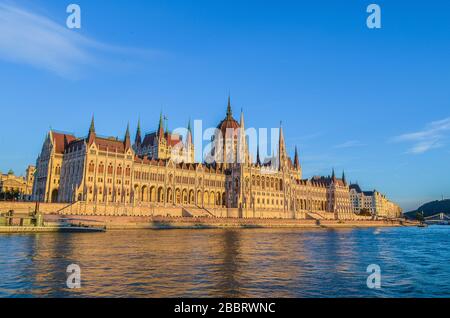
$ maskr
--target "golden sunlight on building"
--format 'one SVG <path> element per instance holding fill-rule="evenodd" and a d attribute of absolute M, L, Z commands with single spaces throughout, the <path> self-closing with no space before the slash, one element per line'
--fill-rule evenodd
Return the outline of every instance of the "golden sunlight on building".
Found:
<path fill-rule="evenodd" d="M 361 218 L 351 199 L 349 186 L 344 175 L 338 179 L 333 171 L 332 175 L 302 179 L 302 169 L 296 148 L 293 161 L 286 150 L 283 128 L 280 129 L 277 154 L 271 162 L 261 162 L 258 148 L 256 161 L 251 160 L 245 135 L 244 113 L 240 113 L 240 122 L 233 118 L 231 103 L 229 98 L 225 118 L 219 123 L 216 135 L 212 139 L 212 153 L 217 160 L 210 163 L 194 163 L 194 148 L 190 123 L 187 129 L 186 140 L 164 127 L 164 119 L 161 113 L 157 131 L 142 136 L 139 122 L 134 144 L 131 143 L 130 132 L 128 127 L 123 139 L 101 136 L 97 134 L 93 117 L 87 137 L 78 138 L 73 135 L 54 131 L 49 132 L 36 163 L 37 171 L 33 189 L 33 200 L 44 202 L 75 203 L 80 202 L 94 206 L 91 213 L 99 215 L 110 215 L 119 207 L 139 207 L 138 215 L 149 215 L 156 209 L 163 209 L 169 216 L 172 208 L 183 208 L 183 214 L 194 216 L 202 215 L 223 217 L 321 219 L 347 219 L 352 220 Z M 390 206 L 384 200 L 378 199 L 378 206 Z M 382 212 L 390 216 L 391 212 Z"/>

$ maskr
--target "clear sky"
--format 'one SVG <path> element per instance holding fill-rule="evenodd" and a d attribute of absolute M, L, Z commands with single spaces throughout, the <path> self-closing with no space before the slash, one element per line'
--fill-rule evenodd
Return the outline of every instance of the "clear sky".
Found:
<path fill-rule="evenodd" d="M 97 131 L 104 135 L 123 136 L 129 120 L 133 133 L 139 116 L 144 132 L 156 129 L 161 108 L 168 117 L 169 128 L 184 127 L 189 119 L 202 119 L 205 126 L 215 126 L 225 115 L 226 99 L 230 91 L 236 118 L 244 108 L 247 127 L 277 127 L 282 119 L 288 149 L 293 156 L 294 146 L 298 146 L 305 177 L 320 174 L 329 175 L 333 166 L 339 174 L 345 169 L 347 177 L 368 190 L 377 189 L 409 210 L 424 202 L 450 196 L 450 18 L 450 2 L 446 1 L 342 1 L 202 1 L 192 1 L 58 0 L 8 1 L 0 0 L 0 171 L 13 170 L 20 175 L 29 163 L 34 163 L 50 127 L 83 136 L 87 134 L 91 115 L 95 113 Z M 72 2 L 80 5 L 82 29 L 70 31 L 66 26 L 66 6 Z M 373 2 L 382 8 L 382 29 L 368 30 L 366 7 Z"/>

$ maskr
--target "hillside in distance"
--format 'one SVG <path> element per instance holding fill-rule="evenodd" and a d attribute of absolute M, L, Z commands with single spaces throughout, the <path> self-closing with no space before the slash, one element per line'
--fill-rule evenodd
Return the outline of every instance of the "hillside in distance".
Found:
<path fill-rule="evenodd" d="M 414 219 L 416 216 L 417 212 L 423 212 L 425 218 L 426 217 L 431 216 L 440 213 L 450 214 L 450 199 L 447 199 L 443 200 L 439 200 L 426 203 L 421 206 L 416 210 L 411 211 L 405 213 L 405 217 Z"/>

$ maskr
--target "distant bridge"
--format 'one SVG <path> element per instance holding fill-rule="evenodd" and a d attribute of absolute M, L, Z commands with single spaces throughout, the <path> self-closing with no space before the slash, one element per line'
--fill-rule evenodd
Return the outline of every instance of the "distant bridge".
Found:
<path fill-rule="evenodd" d="M 437 213 L 437 214 L 430 216 L 424 218 L 425 223 L 430 224 L 430 225 L 433 224 L 450 225 L 450 216 L 444 213 Z"/>

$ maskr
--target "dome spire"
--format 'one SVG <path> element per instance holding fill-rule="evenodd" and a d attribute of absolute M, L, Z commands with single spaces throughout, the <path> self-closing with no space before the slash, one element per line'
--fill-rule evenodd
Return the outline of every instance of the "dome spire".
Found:
<path fill-rule="evenodd" d="M 231 100 L 230 93 L 228 96 L 227 112 L 227 118 L 232 118 Z"/>

